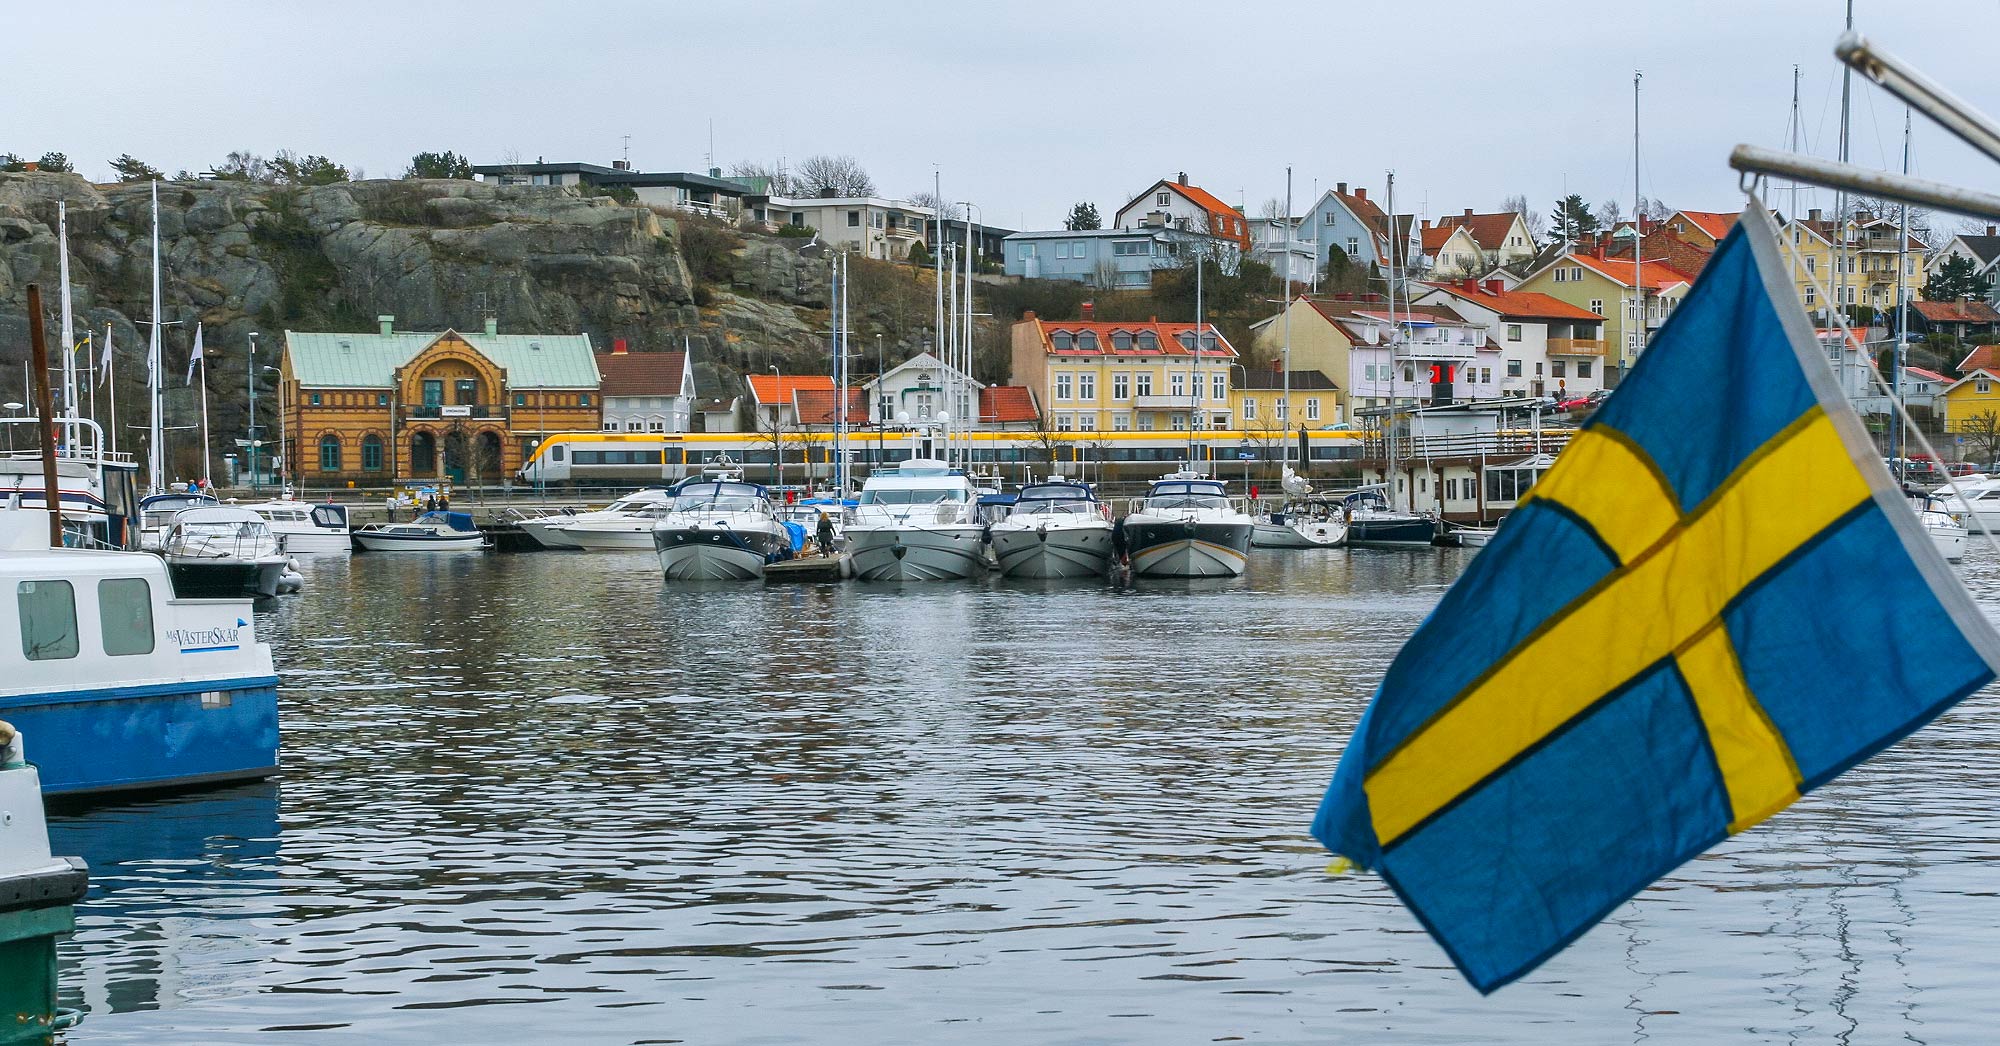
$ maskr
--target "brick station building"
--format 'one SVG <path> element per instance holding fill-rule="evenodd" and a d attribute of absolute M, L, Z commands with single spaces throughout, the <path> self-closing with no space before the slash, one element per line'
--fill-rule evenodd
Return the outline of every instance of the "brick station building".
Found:
<path fill-rule="evenodd" d="M 493 319 L 476 333 L 395 331 L 392 316 L 381 316 L 375 333 L 286 332 L 279 393 L 289 445 L 283 469 L 293 482 L 313 486 L 382 486 L 416 480 L 445 480 L 456 484 L 497 485 L 509 480 L 545 434 L 600 430 L 602 418 L 601 382 L 588 335 L 499 334 Z"/>

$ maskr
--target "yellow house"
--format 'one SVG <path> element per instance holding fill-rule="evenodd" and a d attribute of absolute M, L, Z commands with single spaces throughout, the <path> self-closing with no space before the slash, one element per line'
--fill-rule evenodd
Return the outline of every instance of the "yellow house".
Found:
<path fill-rule="evenodd" d="M 1516 290 L 1541 293 L 1605 317 L 1604 337 L 1610 347 L 1610 357 L 1624 373 L 1644 350 L 1643 332 L 1648 335 L 1663 323 L 1691 287 L 1692 278 L 1657 261 L 1640 261 L 1637 276 L 1645 301 L 1646 315 L 1642 324 L 1638 319 L 1634 292 L 1635 266 L 1631 260 L 1575 252 L 1563 255 L 1530 274 Z"/>
<path fill-rule="evenodd" d="M 1818 219 L 1819 212 L 1814 210 L 1810 219 L 1795 219 L 1787 223 L 1782 231 L 1785 248 L 1780 255 L 1796 285 L 1800 301 L 1810 314 L 1834 304 L 1821 295 L 1820 284 L 1830 289 L 1835 285 L 1834 242 L 1835 224 Z"/>
<path fill-rule="evenodd" d="M 1963 377 L 1947 387 L 1940 396 L 1941 406 L 1933 409 L 1943 414 L 1946 431 L 1959 435 L 1978 434 L 1990 440 L 2000 433 L 2000 346 L 1987 345 L 1975 348 L 1958 366 Z"/>
<path fill-rule="evenodd" d="M 1338 383 L 1323 371 L 1293 369 L 1290 374 L 1288 401 L 1286 375 L 1279 363 L 1271 367 L 1239 368 L 1234 407 L 1238 428 L 1261 443 L 1268 437 L 1281 438 L 1303 426 L 1315 430 L 1335 426 L 1345 421 Z"/>
<path fill-rule="evenodd" d="M 1232 375 L 1238 353 L 1212 324 L 1204 324 L 1198 343 L 1194 323 L 1140 322 L 1100 322 L 1090 318 L 1080 321 L 1043 321 L 1030 310 L 1011 329 L 1012 383 L 1030 388 L 1051 431 L 1175 431 L 1231 428 Z"/>

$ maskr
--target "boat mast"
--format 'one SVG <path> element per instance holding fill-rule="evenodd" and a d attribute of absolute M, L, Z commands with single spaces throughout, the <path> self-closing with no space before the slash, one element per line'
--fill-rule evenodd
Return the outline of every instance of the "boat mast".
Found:
<path fill-rule="evenodd" d="M 1848 270 L 1853 261 L 1849 251 L 1847 201 L 1847 192 L 1842 186 L 1836 193 L 1835 223 L 1838 237 L 1836 248 L 1838 276 L 1836 287 L 1836 315 L 1843 317 L 1842 328 L 1851 317 L 1847 312 L 1851 292 Z M 1838 146 L 1838 158 L 1843 164 L 1849 160 L 1850 142 L 1851 67 L 1843 63 Z M 1842 344 L 1839 356 L 1839 379 L 1844 395 L 1848 387 L 1847 374 L 1848 345 Z M 1845 7 L 1845 29 L 1851 33 L 1853 27 L 1853 0 L 1847 0 Z"/>
<path fill-rule="evenodd" d="M 1386 283 L 1389 320 L 1387 342 L 1390 352 L 1390 382 L 1389 411 L 1386 419 L 1385 442 L 1388 478 L 1388 508 L 1393 511 L 1396 507 L 1397 466 L 1394 431 L 1396 404 L 1397 347 L 1401 333 L 1396 317 L 1397 249 L 1394 212 L 1394 173 L 1391 169 L 1387 174 L 1386 204 L 1388 208 L 1387 227 L 1385 238 L 1388 248 L 1388 278 Z M 1409 504 L 1414 505 L 1414 490 Z"/>
<path fill-rule="evenodd" d="M 1641 212 L 1643 201 L 1640 189 L 1640 85 L 1643 73 L 1635 70 L 1633 81 L 1634 121 L 1634 182 L 1635 204 L 1633 213 L 1634 285 L 1633 301 L 1635 305 L 1636 331 L 1632 341 L 1632 359 L 1636 361 L 1638 354 L 1644 351 L 1646 336 L 1646 308 L 1642 253 L 1643 223 Z"/>
<path fill-rule="evenodd" d="M 1191 373 L 1193 384 L 1189 425 L 1189 454 L 1191 471 L 1210 471 L 1196 469 L 1200 450 L 1199 433 L 1202 421 L 1203 388 L 1202 357 L 1204 345 L 1205 324 L 1203 276 L 1207 243 L 1199 241 L 1196 245 L 1197 267 L 1197 288 L 1194 340 L 1194 350 Z"/>
<path fill-rule="evenodd" d="M 948 362 L 941 382 L 948 404 L 952 385 L 947 346 L 945 296 L 945 216 L 941 193 L 941 172 L 934 171 L 934 189 L 931 203 L 934 209 L 934 224 L 935 236 L 932 255 L 936 299 L 935 310 L 935 345 L 939 358 Z"/>
<path fill-rule="evenodd" d="M 1292 418 L 1290 403 L 1291 379 L 1291 351 L 1290 296 L 1291 282 L 1290 267 L 1293 256 L 1292 248 L 1294 236 L 1293 223 L 1293 174 L 1292 167 L 1288 164 L 1286 179 L 1287 184 L 1284 219 L 1286 236 L 1282 245 L 1285 259 L 1283 278 L 1283 388 L 1281 400 L 1285 424 L 1283 430 L 1288 436 Z M 1282 489 L 1282 469 L 1289 467 L 1291 442 L 1288 438 L 1283 441 L 1281 453 L 1281 484 Z M 1306 463 L 1301 461 L 1301 469 Z"/>
<path fill-rule="evenodd" d="M 161 279 L 159 247 L 159 220 L 158 183 L 156 179 L 152 183 L 152 218 L 153 222 L 151 251 L 152 271 L 151 330 L 148 361 L 148 376 L 150 411 L 149 434 L 149 479 L 152 492 L 159 493 L 165 491 L 162 419 L 161 372 L 161 317 L 160 313 Z"/>
<path fill-rule="evenodd" d="M 1897 265 L 1897 334 L 1891 361 L 1890 383 L 1894 407 L 1889 413 L 1891 440 L 1891 454 L 1899 463 L 1905 457 L 1903 443 L 1904 433 L 1901 421 L 1903 403 L 1901 381 L 1906 351 L 1908 305 L 1906 279 L 1909 263 L 1909 206 L 1906 200 L 1902 205 L 1898 225 L 1899 245 Z M 1911 145 L 1911 112 L 1906 106 L 1903 142 L 1902 172 L 1906 175 L 1910 172 Z"/>
<path fill-rule="evenodd" d="M 64 419 L 63 446 L 70 454 L 75 455 L 78 433 L 76 403 L 77 396 L 74 360 L 75 343 L 67 242 L 66 201 L 59 203 L 59 259 L 62 363 L 64 378 L 62 413 Z"/>

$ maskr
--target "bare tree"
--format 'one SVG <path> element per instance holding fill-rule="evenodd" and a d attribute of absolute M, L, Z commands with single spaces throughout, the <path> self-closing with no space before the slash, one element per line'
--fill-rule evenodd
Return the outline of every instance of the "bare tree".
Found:
<path fill-rule="evenodd" d="M 1606 231 L 1613 231 L 1624 218 L 1624 213 L 1620 202 L 1615 198 L 1606 200 L 1598 206 L 1595 213 Z"/>
<path fill-rule="evenodd" d="M 874 195 L 876 188 L 867 172 L 855 158 L 847 154 L 836 155 L 821 154 L 806 158 L 798 167 L 798 177 L 807 196 L 852 197 Z"/>
<path fill-rule="evenodd" d="M 963 216 L 961 210 L 956 204 L 941 200 L 930 190 L 923 190 L 906 197 L 909 203 L 932 210 L 937 217 L 947 222 L 960 220 Z"/>
<path fill-rule="evenodd" d="M 1268 199 L 1261 204 L 1258 211 L 1259 217 L 1271 222 L 1278 223 L 1284 222 L 1289 216 L 1285 212 L 1283 201 L 1274 197 Z"/>
<path fill-rule="evenodd" d="M 1501 204 L 1501 211 L 1515 213 L 1520 215 L 1531 239 L 1537 243 L 1542 241 L 1547 226 L 1545 217 L 1537 210 L 1529 204 L 1528 199 L 1523 193 L 1504 198 Z"/>
<path fill-rule="evenodd" d="M 795 175 L 785 169 L 782 161 L 773 164 L 751 161 L 734 163 L 730 168 L 730 175 L 735 178 L 756 178 L 765 180 L 770 195 L 795 198 L 807 195 L 803 186 Z"/>
<path fill-rule="evenodd" d="M 1951 423 L 1949 427 L 1963 442 L 1971 459 L 1980 463 L 1993 462 L 2000 453 L 2000 415 L 1990 410 Z"/>
<path fill-rule="evenodd" d="M 1034 429 L 1023 434 L 1022 447 L 1036 452 L 1034 461 L 1028 463 L 1031 473 L 1035 466 L 1046 463 L 1049 471 L 1054 473 L 1062 448 L 1071 442 L 1071 433 L 1054 429 L 1050 415 L 1045 409 L 1037 412 Z"/>
<path fill-rule="evenodd" d="M 773 454 L 773 483 L 780 483 L 784 477 L 786 466 L 796 461 L 809 481 L 812 472 L 808 454 L 813 442 L 802 426 L 783 424 L 782 407 L 774 404 L 766 411 L 753 405 L 752 409 L 756 426 L 751 444 L 770 448 Z"/>
<path fill-rule="evenodd" d="M 1116 264 L 1111 258 L 1101 257 L 1096 263 L 1091 280 L 1092 285 L 1101 291 L 1110 291 L 1118 289 L 1119 283 L 1119 274 Z"/>

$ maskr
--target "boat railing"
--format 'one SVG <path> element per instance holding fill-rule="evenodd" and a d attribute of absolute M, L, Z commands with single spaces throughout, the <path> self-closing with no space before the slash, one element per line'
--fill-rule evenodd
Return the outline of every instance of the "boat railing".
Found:
<path fill-rule="evenodd" d="M 284 550 L 282 540 L 268 531 L 259 532 L 257 528 L 239 527 L 236 532 L 228 535 L 209 532 L 190 532 L 184 529 L 170 534 L 162 549 L 165 554 L 190 558 L 237 559 L 254 559 Z"/>

